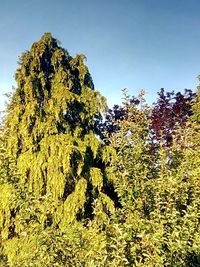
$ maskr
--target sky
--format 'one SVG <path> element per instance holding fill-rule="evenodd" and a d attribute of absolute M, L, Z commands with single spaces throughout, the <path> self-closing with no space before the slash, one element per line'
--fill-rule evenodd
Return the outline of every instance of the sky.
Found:
<path fill-rule="evenodd" d="M 17 66 L 17 62 L 22 52 L 29 50 L 33 42 L 38 41 L 45 32 L 51 32 L 54 37 L 61 41 L 61 46 L 68 50 L 70 55 L 83 54 L 87 57 L 86 63 L 92 76 L 95 86 L 107 100 L 110 107 L 121 102 L 122 94 L 121 90 L 127 87 L 130 95 L 136 95 L 144 88 L 148 103 L 156 102 L 157 92 L 163 87 L 168 91 L 182 91 L 186 88 L 196 89 L 198 82 L 197 77 L 200 73 L 200 0 L 56 0 L 8 0 L 0 2 L 0 82 L 0 110 L 3 110 L 6 99 L 3 94 L 10 92 L 15 85 L 14 76 Z"/>

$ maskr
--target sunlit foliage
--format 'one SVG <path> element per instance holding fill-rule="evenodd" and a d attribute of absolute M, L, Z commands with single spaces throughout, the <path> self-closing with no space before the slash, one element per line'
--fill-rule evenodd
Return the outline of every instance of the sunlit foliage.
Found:
<path fill-rule="evenodd" d="M 130 97 L 124 89 L 123 105 L 108 111 L 103 123 L 102 116 L 106 109 L 106 100 L 95 89 L 83 55 L 78 55 L 73 58 L 69 54 L 50 33 L 45 33 L 39 41 L 33 44 L 30 50 L 25 52 L 20 59 L 16 77 L 17 86 L 10 98 L 0 129 L 0 266 L 23 267 L 79 266 L 92 267 L 130 266 L 145 267 L 180 266 L 178 267 L 200 266 L 200 95 L 199 86 L 196 95 L 187 89 L 184 94 L 166 93 L 161 89 L 157 102 L 151 107 L 146 104 L 143 90 L 138 97 Z"/>

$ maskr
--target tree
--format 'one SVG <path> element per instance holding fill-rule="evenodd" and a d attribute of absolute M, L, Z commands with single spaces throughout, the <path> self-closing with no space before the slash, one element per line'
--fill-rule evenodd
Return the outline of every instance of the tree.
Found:
<path fill-rule="evenodd" d="M 114 210 L 116 197 L 109 169 L 109 163 L 114 155 L 114 150 L 100 141 L 97 135 L 97 124 L 106 106 L 105 99 L 95 90 L 90 74 L 84 63 L 85 58 L 82 54 L 72 58 L 67 51 L 59 46 L 57 40 L 52 37 L 49 32 L 42 36 L 41 40 L 33 44 L 30 51 L 25 52 L 21 57 L 16 75 L 17 87 L 8 106 L 4 126 L 8 130 L 5 137 L 6 155 L 12 158 L 16 169 L 19 174 L 15 187 L 26 190 L 18 198 L 18 205 L 11 209 L 10 204 L 6 207 L 9 219 L 7 224 L 2 222 L 1 226 L 6 234 L 2 236 L 5 253 L 11 266 L 16 266 L 21 262 L 33 259 L 40 248 L 38 239 L 45 233 L 61 235 L 71 228 L 73 229 L 87 225 L 87 221 L 92 219 L 98 223 L 103 224 Z M 50 254 L 49 266 L 55 258 Z M 7 216 L 2 209 L 3 216 Z M 46 245 L 47 240 L 42 239 Z"/>
<path fill-rule="evenodd" d="M 169 147 L 172 143 L 173 135 L 178 127 L 184 127 L 188 119 L 192 116 L 193 112 L 192 107 L 196 94 L 189 89 L 185 89 L 184 93 L 179 92 L 175 93 L 174 91 L 170 92 L 166 92 L 162 87 L 159 93 L 158 91 L 158 97 L 157 102 L 153 103 L 151 112 L 149 112 L 149 117 L 151 121 L 150 126 L 150 132 L 152 143 L 153 148 L 159 147 L 159 142 L 162 142 Z M 113 109 L 108 109 L 106 115 L 105 121 L 99 124 L 99 128 L 101 129 L 101 133 L 105 133 L 101 135 L 103 140 L 106 140 L 106 135 L 110 136 L 115 132 L 119 131 L 119 122 L 123 120 L 127 120 L 128 114 L 127 105 L 114 105 Z M 128 99 L 129 105 L 134 105 L 138 106 L 140 104 L 140 100 L 136 97 L 133 96 Z"/>
<path fill-rule="evenodd" d="M 199 93 L 195 100 L 195 104 L 192 108 L 191 113 L 192 114 L 184 124 L 174 127 L 173 137 L 169 146 L 166 142 L 165 136 L 157 141 L 156 153 L 152 153 L 152 145 L 150 109 L 145 104 L 143 97 L 138 96 L 139 103 L 131 103 L 130 98 L 125 94 L 125 100 L 121 110 L 125 112 L 125 119 L 115 121 L 117 130 L 110 137 L 109 141 L 115 148 L 117 152 L 117 156 L 112 166 L 115 174 L 114 185 L 119 197 L 122 208 L 117 210 L 113 218 L 113 223 L 106 228 L 108 239 L 108 246 L 110 253 L 110 260 L 116 266 L 199 266 L 200 262 L 200 252 L 199 248 L 200 240 L 199 235 L 200 231 L 199 216 L 200 194 L 199 186 L 200 168 L 199 142 L 200 138 L 199 133 Z"/>
<path fill-rule="evenodd" d="M 192 107 L 196 94 L 189 89 L 185 89 L 184 93 L 179 92 L 175 93 L 174 91 L 170 92 L 166 92 L 162 87 L 158 94 L 159 98 L 158 96 L 157 102 L 153 104 L 153 107 L 151 115 L 151 121 L 152 119 L 151 128 L 152 142 L 157 143 L 162 140 L 165 145 L 170 146 L 172 143 L 173 136 L 175 132 L 178 127 L 184 128 L 188 119 L 192 116 L 193 112 Z"/>
<path fill-rule="evenodd" d="M 26 52 L 22 55 L 16 75 L 17 87 L 10 99 L 0 133 L 0 265 L 13 267 L 34 266 L 89 266 L 142 266 L 146 267 L 157 266 L 200 266 L 200 218 L 199 214 L 200 200 L 200 111 L 200 91 L 199 87 L 195 100 L 192 91 L 187 91 L 183 94 L 166 93 L 161 89 L 158 102 L 151 108 L 146 104 L 143 91 L 137 98 L 130 98 L 125 89 L 123 105 L 108 111 L 105 123 L 101 123 L 101 114 L 106 109 L 105 99 L 96 91 L 82 55 L 72 58 L 65 49 L 61 48 L 57 40 L 47 33 Z M 107 135 L 101 134 L 102 129 L 106 129 Z"/>

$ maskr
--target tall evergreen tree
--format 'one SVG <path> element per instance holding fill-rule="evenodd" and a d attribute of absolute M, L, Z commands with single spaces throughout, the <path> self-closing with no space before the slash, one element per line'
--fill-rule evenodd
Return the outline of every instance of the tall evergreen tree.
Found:
<path fill-rule="evenodd" d="M 73 223 L 87 219 L 106 220 L 115 207 L 114 199 L 115 195 L 109 170 L 109 163 L 114 154 L 112 149 L 104 144 L 98 137 L 96 127 L 97 122 L 101 119 L 101 113 L 105 110 L 106 104 L 105 100 L 95 89 L 88 69 L 84 64 L 85 57 L 81 55 L 72 58 L 66 50 L 60 47 L 57 40 L 52 37 L 49 32 L 42 36 L 41 40 L 33 44 L 30 51 L 25 52 L 21 57 L 16 75 L 17 87 L 8 106 L 4 126 L 7 130 L 6 137 L 6 155 L 12 159 L 19 174 L 18 185 L 22 188 L 26 188 L 26 195 L 30 201 L 30 207 L 16 207 L 9 211 L 9 205 L 1 212 L 5 216 L 0 227 L 6 228 L 4 239 L 20 236 L 23 232 L 27 235 L 25 224 L 33 222 L 41 229 L 50 228 L 65 232 L 66 228 Z M 3 192 L 1 200 L 2 204 L 4 200 Z M 29 213 L 26 209 L 33 209 Z M 10 232 L 12 229 L 12 237 Z"/>

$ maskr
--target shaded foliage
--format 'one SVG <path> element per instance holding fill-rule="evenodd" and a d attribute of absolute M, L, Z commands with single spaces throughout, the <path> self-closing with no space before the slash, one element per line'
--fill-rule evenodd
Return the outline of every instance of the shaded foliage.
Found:
<path fill-rule="evenodd" d="M 157 101 L 152 106 L 152 111 L 148 113 L 151 121 L 150 127 L 150 131 L 152 140 L 151 141 L 153 146 L 157 146 L 162 140 L 164 145 L 170 146 L 172 143 L 173 135 L 178 127 L 184 127 L 189 117 L 193 114 L 192 107 L 196 94 L 189 89 L 185 89 L 184 93 L 179 92 L 175 93 L 174 91 L 170 92 L 165 92 L 163 88 L 158 93 L 158 97 Z M 128 116 L 129 116 L 127 106 L 133 104 L 137 106 L 140 104 L 140 100 L 136 97 L 133 96 L 128 99 L 128 103 L 122 106 L 118 105 L 114 105 L 113 109 L 108 109 L 103 123 L 100 123 L 100 127 L 102 134 L 102 139 L 106 140 L 106 135 L 110 136 L 119 130 L 119 122 L 123 120 L 127 120 Z"/>
<path fill-rule="evenodd" d="M 152 124 L 151 127 L 151 132 L 153 141 L 158 142 L 162 140 L 167 146 L 173 145 L 172 144 L 173 135 L 178 127 L 184 128 L 188 119 L 193 114 L 192 107 L 196 94 L 189 89 L 185 89 L 184 93 L 179 92 L 175 93 L 174 91 L 170 92 L 165 92 L 163 87 L 158 94 L 159 97 L 153 107 L 151 115 Z"/>

